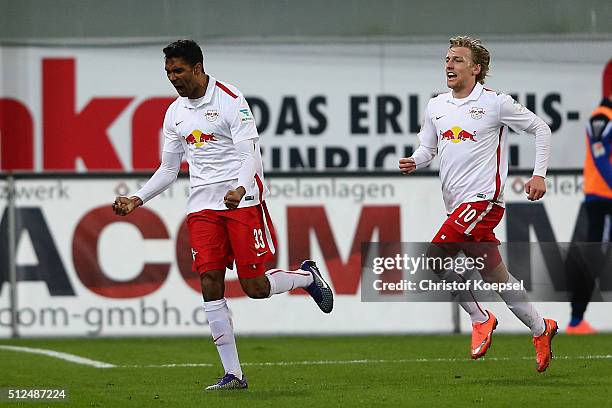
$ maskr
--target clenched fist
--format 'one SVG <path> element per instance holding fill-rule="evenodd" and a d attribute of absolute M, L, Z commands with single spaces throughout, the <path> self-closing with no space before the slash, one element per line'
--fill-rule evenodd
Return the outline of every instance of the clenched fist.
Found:
<path fill-rule="evenodd" d="M 416 171 L 416 163 L 414 159 L 415 158 L 409 157 L 407 158 L 403 158 L 399 160 L 399 167 L 402 173 L 407 175 L 415 171 Z"/>
<path fill-rule="evenodd" d="M 233 209 L 237 208 L 239 204 L 246 192 L 245 187 L 240 186 L 234 190 L 229 190 L 224 197 L 224 203 L 228 209 Z"/>
<path fill-rule="evenodd" d="M 528 180 L 525 184 L 525 192 L 527 195 L 528 200 L 533 201 L 539 200 L 543 197 L 546 192 L 546 183 L 544 177 L 538 176 L 534 176 Z"/>
<path fill-rule="evenodd" d="M 124 216 L 129 214 L 135 209 L 143 204 L 142 200 L 138 197 L 130 197 L 118 196 L 112 205 L 113 210 L 116 215 Z"/>

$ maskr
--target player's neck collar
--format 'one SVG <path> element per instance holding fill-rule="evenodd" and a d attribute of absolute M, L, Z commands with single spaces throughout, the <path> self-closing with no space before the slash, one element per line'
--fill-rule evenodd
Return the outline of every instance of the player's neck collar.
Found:
<path fill-rule="evenodd" d="M 197 108 L 204 104 L 211 102 L 212 97 L 216 84 L 216 79 L 209 74 L 208 74 L 208 83 L 205 92 L 204 96 L 195 100 L 190 100 L 186 97 L 183 98 L 183 103 L 187 106 L 191 108 Z M 197 101 L 195 105 L 191 102 Z"/>
<path fill-rule="evenodd" d="M 448 95 L 447 101 L 456 105 L 459 106 L 470 101 L 477 100 L 484 89 L 483 85 L 478 82 L 477 81 L 470 94 L 464 98 L 454 98 L 451 91 Z"/>

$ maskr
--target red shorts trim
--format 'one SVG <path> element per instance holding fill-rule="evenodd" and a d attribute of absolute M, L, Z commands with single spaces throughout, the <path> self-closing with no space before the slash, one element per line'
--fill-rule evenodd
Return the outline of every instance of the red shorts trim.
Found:
<path fill-rule="evenodd" d="M 447 219 L 431 241 L 452 255 L 456 255 L 459 251 L 463 251 L 467 256 L 476 257 L 484 257 L 486 261 L 486 268 L 496 267 L 502 260 L 497 247 L 500 243 L 494 233 L 494 229 L 502 219 L 504 212 L 504 208 L 489 201 L 462 203 Z"/>
<path fill-rule="evenodd" d="M 260 276 L 265 273 L 264 263 L 273 258 L 275 251 L 275 240 L 274 231 L 267 226 L 272 223 L 268 217 L 264 217 L 265 212 L 262 205 L 257 205 L 230 210 L 211 210 L 207 209 L 187 215 L 187 220 L 193 257 L 193 270 L 201 275 L 212 270 L 223 270 L 232 267 L 235 262 L 239 278 L 252 278 Z"/>

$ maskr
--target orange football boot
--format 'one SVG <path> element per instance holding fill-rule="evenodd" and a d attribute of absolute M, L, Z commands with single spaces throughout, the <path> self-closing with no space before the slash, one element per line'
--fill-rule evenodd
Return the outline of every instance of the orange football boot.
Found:
<path fill-rule="evenodd" d="M 566 329 L 566 334 L 578 335 L 593 334 L 597 333 L 597 332 L 589 323 L 584 320 L 582 320 L 578 325 L 574 326 L 570 326 L 568 325 Z"/>
<path fill-rule="evenodd" d="M 492 312 L 487 310 L 487 313 L 489 317 L 487 321 L 480 323 L 472 323 L 472 330 L 471 357 L 475 360 L 485 355 L 491 344 L 493 331 L 496 329 L 498 322 L 496 317 Z"/>
<path fill-rule="evenodd" d="M 536 349 L 536 367 L 538 372 L 543 372 L 547 369 L 552 358 L 552 349 L 551 344 L 553 337 L 557 334 L 558 328 L 557 322 L 551 319 L 544 319 L 545 326 L 545 330 L 542 335 L 533 338 L 533 342 Z"/>

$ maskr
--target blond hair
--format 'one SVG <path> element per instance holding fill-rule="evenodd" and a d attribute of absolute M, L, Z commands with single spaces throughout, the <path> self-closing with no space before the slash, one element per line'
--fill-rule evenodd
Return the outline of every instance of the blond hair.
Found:
<path fill-rule="evenodd" d="M 480 72 L 476 77 L 476 81 L 484 85 L 484 82 L 489 70 L 490 56 L 489 52 L 482 44 L 481 40 L 467 36 L 457 36 L 450 38 L 450 48 L 457 47 L 464 47 L 471 50 L 473 64 L 482 66 Z"/>

